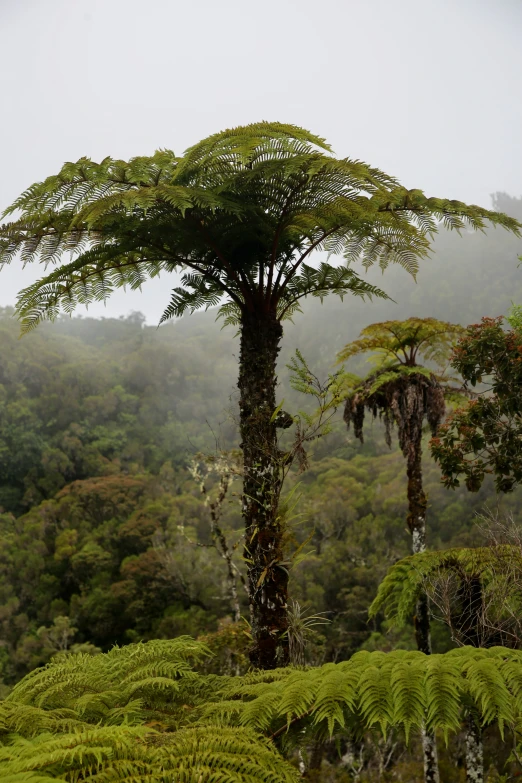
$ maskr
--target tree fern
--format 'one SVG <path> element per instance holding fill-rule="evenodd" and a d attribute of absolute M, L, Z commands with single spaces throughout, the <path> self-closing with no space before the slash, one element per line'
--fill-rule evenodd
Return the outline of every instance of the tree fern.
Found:
<path fill-rule="evenodd" d="M 501 602 L 510 600 L 515 602 L 520 600 L 518 576 L 522 573 L 522 555 L 518 547 L 506 544 L 492 547 L 456 548 L 432 552 L 424 552 L 404 558 L 391 567 L 380 585 L 376 597 L 370 607 L 368 616 L 375 617 L 377 613 L 382 611 L 392 624 L 403 625 L 410 621 L 419 595 L 424 591 L 436 589 L 435 581 L 437 577 L 444 573 L 455 573 L 458 580 L 464 580 L 476 575 L 480 577 L 483 590 L 491 589 L 493 596 L 499 593 L 503 582 Z"/>
<path fill-rule="evenodd" d="M 19 255 L 23 264 L 38 261 L 56 267 L 20 293 L 17 308 L 25 332 L 64 309 L 70 313 L 76 305 L 106 300 L 117 287 L 139 288 L 147 278 L 178 271 L 182 276 L 165 308 L 163 320 L 205 307 L 219 306 L 226 323 L 239 322 L 241 338 L 239 384 L 240 430 L 244 459 L 243 512 L 248 550 L 253 646 L 250 660 L 260 668 L 273 668 L 288 661 L 287 575 L 283 529 L 276 516 L 282 481 L 276 423 L 270 419 L 276 407 L 276 364 L 282 333 L 281 321 L 297 313 L 302 297 L 332 294 L 386 297 L 385 292 L 365 282 L 348 264 L 361 261 L 364 265 L 398 263 L 415 276 L 419 260 L 426 256 L 441 221 L 451 228 L 483 229 L 488 222 L 518 232 L 521 225 L 505 215 L 458 202 L 426 197 L 420 190 L 406 190 L 393 177 L 360 161 L 335 158 L 325 140 L 291 124 L 261 122 L 212 135 L 177 157 L 170 149 L 125 161 L 107 157 L 98 164 L 86 158 L 65 164 L 59 173 L 29 187 L 3 214 L 12 220 L 0 228 L 0 267 Z M 314 252 L 325 252 L 328 258 L 317 267 L 310 258 Z"/>
<path fill-rule="evenodd" d="M 464 711 L 472 707 L 484 725 L 491 723 L 516 729 L 522 717 L 522 652 L 500 648 L 480 649 L 463 647 L 442 655 L 425 655 L 417 651 L 359 652 L 346 662 L 309 669 L 288 669 L 250 673 L 242 677 L 205 676 L 187 666 L 209 651 L 186 637 L 179 640 L 133 645 L 91 658 L 91 668 L 84 655 L 73 655 L 34 672 L 17 685 L 0 706 L 0 775 L 2 781 L 108 781 L 132 780 L 162 783 L 169 781 L 271 783 L 296 780 L 296 771 L 283 758 L 285 750 L 316 737 L 340 736 L 373 727 L 384 732 L 393 727 L 408 736 L 423 729 L 442 731 L 446 735 L 460 729 Z M 133 704 L 129 684 L 139 684 L 140 702 Z"/>

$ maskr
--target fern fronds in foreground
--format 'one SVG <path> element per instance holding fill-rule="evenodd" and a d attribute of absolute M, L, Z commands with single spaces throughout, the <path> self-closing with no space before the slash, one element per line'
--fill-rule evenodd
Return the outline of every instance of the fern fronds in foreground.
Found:
<path fill-rule="evenodd" d="M 224 698 L 206 707 L 205 719 L 226 725 L 232 722 L 262 731 L 272 736 L 279 736 L 283 731 L 296 729 L 296 736 L 308 726 L 322 735 L 342 732 L 357 725 L 360 729 L 376 727 L 385 732 L 390 727 L 398 727 L 408 736 L 413 729 L 441 730 L 445 735 L 460 730 L 463 705 L 473 705 L 485 725 L 496 721 L 502 731 L 505 724 L 514 725 L 522 707 L 522 652 L 499 647 L 486 649 L 462 647 L 445 654 L 426 655 L 420 652 L 399 650 L 388 653 L 360 651 L 348 661 L 307 670 L 285 670 L 285 676 L 276 679 L 272 676 L 260 677 L 253 681 L 247 677 L 232 679 L 223 693 Z"/>
<path fill-rule="evenodd" d="M 425 655 L 417 651 L 359 652 L 346 662 L 309 669 L 283 669 L 231 677 L 202 675 L 190 667 L 209 651 L 204 646 L 186 637 L 177 640 L 131 645 L 94 657 L 78 655 L 58 660 L 24 678 L 0 705 L 0 779 L 7 783 L 94 780 L 99 783 L 124 781 L 203 783 L 220 782 L 276 783 L 296 780 L 295 771 L 283 758 L 280 750 L 306 742 L 312 736 L 322 737 L 372 729 L 385 732 L 393 726 L 407 736 L 423 727 L 448 734 L 460 730 L 464 708 L 474 707 L 483 724 L 497 723 L 502 733 L 506 725 L 516 730 L 522 715 L 522 652 L 501 647 L 486 649 L 463 647 L 442 655 Z"/>
<path fill-rule="evenodd" d="M 228 783 L 232 781 L 244 781 L 250 783 L 294 783 L 298 778 L 296 770 L 274 751 L 270 743 L 247 729 L 214 729 L 205 727 L 181 730 L 173 734 L 160 734 L 141 727 L 90 727 L 83 731 L 60 735 L 43 734 L 29 742 L 19 739 L 0 749 L 0 772 L 2 783 L 48 783 L 52 781 L 72 782 L 93 780 L 97 783 L 117 783 L 130 780 L 137 783 L 171 783 L 177 781 L 184 783 Z"/>

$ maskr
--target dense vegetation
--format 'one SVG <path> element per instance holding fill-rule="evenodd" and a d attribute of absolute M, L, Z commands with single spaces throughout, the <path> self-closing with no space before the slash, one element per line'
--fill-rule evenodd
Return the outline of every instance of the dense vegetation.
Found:
<path fill-rule="evenodd" d="M 409 735 L 421 728 L 428 717 L 428 729 L 440 731 L 447 739 L 459 730 L 463 709 L 473 707 L 482 722 L 503 734 L 520 717 L 520 676 L 521 652 L 499 648 L 489 650 L 457 649 L 443 656 L 398 650 L 391 653 L 357 652 L 349 661 L 307 669 L 280 669 L 233 677 L 203 674 L 197 670 L 210 650 L 186 636 L 176 640 L 130 645 L 94 658 L 88 655 L 63 656 L 17 685 L 0 706 L 0 772 L 5 783 L 92 780 L 117 783 L 128 779 L 158 783 L 238 780 L 253 783 L 292 783 L 300 778 L 290 760 L 307 759 L 309 772 L 317 766 L 306 748 L 346 743 L 346 737 L 373 736 L 377 748 L 384 732 Z M 348 749 L 345 766 L 359 776 Z"/>
<path fill-rule="evenodd" d="M 236 339 L 232 330 L 218 331 L 213 311 L 160 327 L 145 326 L 139 314 L 120 319 L 63 318 L 21 339 L 10 309 L 0 315 L 0 640 L 0 661 L 4 693 L 35 667 L 72 650 L 93 654 L 140 640 L 169 639 L 185 634 L 203 637 L 218 654 L 217 662 L 199 664 L 206 673 L 246 671 L 247 624 L 234 625 L 225 564 L 212 540 L 208 506 L 187 466 L 194 453 L 206 452 L 237 447 Z M 344 428 L 340 411 L 332 433 L 315 443 L 306 472 L 290 476 L 285 492 L 297 486 L 289 506 L 300 496 L 294 511 L 289 510 L 292 553 L 303 543 L 291 571 L 291 597 L 311 613 L 324 613 L 330 623 L 312 626 L 307 632 L 306 661 L 315 665 L 345 661 L 358 650 L 375 651 L 416 647 L 412 624 L 391 628 L 381 612 L 368 622 L 368 610 L 389 567 L 410 552 L 404 460 L 396 443 L 387 448 L 380 423 L 374 422 L 362 445 Z M 421 269 L 417 286 L 400 270 L 387 272 L 387 292 L 397 303 L 328 302 L 322 310 L 317 302 L 304 304 L 304 317 L 287 327 L 287 341 L 279 357 L 280 398 L 292 413 L 305 404 L 289 384 L 286 366 L 298 346 L 318 376 L 332 370 L 338 351 L 372 321 L 428 315 L 463 325 L 507 312 L 511 300 L 522 302 L 522 275 L 516 264 L 519 242 L 496 231 L 485 236 L 465 235 L 463 239 L 443 234 L 437 240 L 435 257 Z M 475 512 L 500 504 L 520 522 L 520 489 L 499 498 L 489 477 L 473 495 L 464 487 L 446 490 L 424 444 L 424 487 L 428 500 L 427 542 L 431 549 L 478 546 L 482 537 L 475 524 Z M 421 776 L 415 742 L 409 755 L 374 737 L 371 745 L 343 748 L 344 765 L 339 766 L 333 744 L 325 751 L 324 774 L 356 775 L 346 759 L 360 752 L 368 774 L 377 774 L 379 757 L 383 774 L 398 763 L 405 781 Z M 241 511 L 234 484 L 224 506 L 223 527 L 232 546 L 241 541 Z M 440 654 L 454 646 L 445 625 L 432 622 L 433 651 Z M 486 765 L 500 765 L 509 754 L 495 754 L 496 728 L 492 725 L 486 738 Z M 460 752 L 457 738 L 441 756 L 441 769 L 451 769 Z M 516 216 L 520 201 L 503 196 L 502 208 Z M 348 369 L 365 374 L 365 361 L 357 357 Z M 238 570 L 244 570 L 239 545 L 233 552 Z M 247 596 L 238 589 L 243 612 L 248 615 Z"/>
<path fill-rule="evenodd" d="M 279 510 L 286 470 L 303 449 L 280 449 L 280 432 L 293 424 L 292 417 L 276 405 L 276 365 L 283 335 L 283 322 L 301 312 L 301 301 L 307 297 L 323 299 L 330 294 L 387 299 L 387 295 L 352 269 L 355 261 L 365 268 L 398 264 L 414 276 L 441 225 L 453 231 L 500 226 L 520 237 L 521 223 L 504 213 L 439 197 L 426 197 L 422 190 L 405 188 L 397 179 L 356 159 L 337 158 L 325 140 L 300 127 L 276 122 L 260 122 L 221 131 L 188 148 L 181 156 L 167 149 L 125 161 L 107 157 L 98 163 L 86 157 L 64 164 L 59 172 L 31 185 L 4 211 L 0 237 L 0 267 L 19 256 L 23 264 L 38 262 L 54 268 L 18 294 L 17 308 L 24 333 L 63 311 L 71 313 L 78 305 L 107 300 L 115 288 L 139 288 L 147 279 L 174 272 L 181 276 L 160 322 L 217 305 L 226 325 L 237 325 L 240 338 L 238 385 L 244 543 L 252 637 L 250 661 L 263 670 L 285 665 L 289 662 L 288 566 L 285 548 L 286 524 Z M 319 251 L 327 256 L 316 262 Z"/>

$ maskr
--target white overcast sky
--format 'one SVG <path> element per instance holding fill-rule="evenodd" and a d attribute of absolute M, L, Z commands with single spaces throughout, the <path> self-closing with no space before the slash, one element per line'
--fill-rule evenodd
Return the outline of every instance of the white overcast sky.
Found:
<path fill-rule="evenodd" d="M 500 189 L 518 197 L 522 191 L 522 0 L 294 0 L 0 0 L 0 60 L 2 76 L 2 121 L 0 125 L 0 212 L 28 185 L 58 171 L 64 161 L 87 155 L 95 159 L 149 154 L 161 146 L 180 151 L 215 131 L 261 119 L 298 124 L 328 139 L 337 155 L 361 159 L 398 177 L 408 187 L 419 187 L 429 194 L 490 206 L 489 194 Z M 139 308 L 154 323 L 167 303 L 171 281 L 165 277 L 147 285 L 142 294 L 118 292 L 106 306 L 90 307 L 90 314 L 117 315 Z M 42 272 L 38 266 L 21 271 L 15 263 L 0 273 L 0 305 L 14 304 L 17 291 Z"/>

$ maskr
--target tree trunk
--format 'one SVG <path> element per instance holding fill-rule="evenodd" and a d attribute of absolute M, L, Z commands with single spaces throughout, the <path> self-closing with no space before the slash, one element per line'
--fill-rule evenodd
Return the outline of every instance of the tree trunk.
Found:
<path fill-rule="evenodd" d="M 439 783 L 438 755 L 437 751 L 436 738 L 434 732 L 427 732 L 423 730 L 422 733 L 422 741 L 424 768 L 424 777 L 425 783 Z"/>
<path fill-rule="evenodd" d="M 466 721 L 466 783 L 483 783 L 484 779 L 482 733 L 480 727 L 473 714 L 468 713 Z"/>
<path fill-rule="evenodd" d="M 281 484 L 281 462 L 277 444 L 277 430 L 273 415 L 276 408 L 276 364 L 282 336 L 282 326 L 274 315 L 261 318 L 244 313 L 241 325 L 240 362 L 238 387 L 240 392 L 240 428 L 244 467 L 242 506 L 245 529 L 245 558 L 248 564 L 248 574 L 253 645 L 250 654 L 251 664 L 262 669 L 270 669 L 288 664 L 287 609 L 288 587 L 288 571 L 283 565 L 283 526 L 277 515 Z"/>
<path fill-rule="evenodd" d="M 407 459 L 407 471 L 408 485 L 407 489 L 408 503 L 408 514 L 407 521 L 412 537 L 412 554 L 418 554 L 426 551 L 426 514 L 427 502 L 422 483 L 421 447 L 422 448 L 420 429 L 419 427 L 419 437 L 409 444 Z M 414 622 L 417 645 L 418 649 L 426 654 L 431 654 L 430 623 L 429 603 L 427 596 L 424 594 L 419 597 L 417 604 Z"/>
<path fill-rule="evenodd" d="M 407 521 L 412 537 L 412 554 L 418 554 L 426 550 L 426 514 L 427 502 L 422 483 L 422 452 L 421 429 L 419 426 L 419 437 L 409 444 L 407 459 L 407 471 L 408 485 L 407 489 L 408 503 L 408 516 Z M 426 654 L 431 654 L 430 619 L 429 601 L 427 594 L 423 594 L 418 598 L 414 621 L 415 633 L 418 650 Z M 438 757 L 435 733 L 422 731 L 422 742 L 424 762 L 424 777 L 425 783 L 439 783 Z"/>

